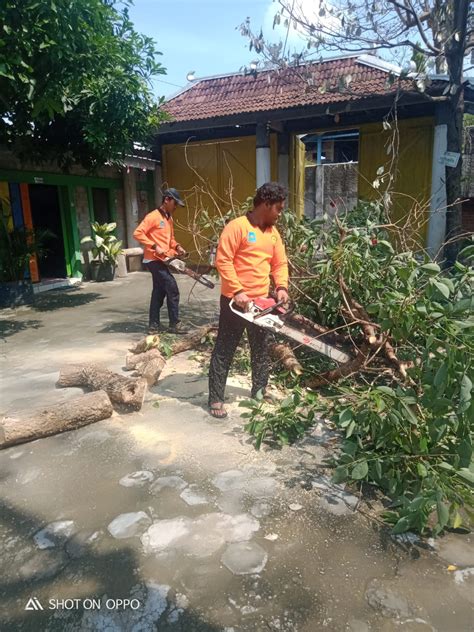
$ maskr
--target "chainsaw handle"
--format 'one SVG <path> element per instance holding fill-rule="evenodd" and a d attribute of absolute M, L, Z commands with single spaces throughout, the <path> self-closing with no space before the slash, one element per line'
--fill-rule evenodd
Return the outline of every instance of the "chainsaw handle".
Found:
<path fill-rule="evenodd" d="M 241 316 L 244 314 L 248 314 L 248 312 L 251 311 L 252 306 L 253 308 L 254 302 L 250 301 L 247 306 L 247 310 L 245 311 L 237 307 L 237 305 L 233 297 L 229 303 L 229 307 L 232 312 L 237 315 Z"/>
<path fill-rule="evenodd" d="M 255 315 L 254 320 L 255 320 L 264 316 L 272 312 L 277 308 L 283 306 L 283 304 L 287 301 L 281 301 L 277 302 L 274 304 Z"/>

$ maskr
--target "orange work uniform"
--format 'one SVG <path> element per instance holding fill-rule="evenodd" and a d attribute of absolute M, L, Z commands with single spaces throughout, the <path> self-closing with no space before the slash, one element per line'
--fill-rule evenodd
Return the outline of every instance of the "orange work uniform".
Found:
<path fill-rule="evenodd" d="M 277 229 L 273 226 L 264 230 L 252 225 L 247 216 L 242 216 L 229 222 L 223 230 L 218 246 L 216 260 L 216 266 L 221 277 L 221 294 L 231 299 L 237 292 L 244 291 L 251 299 L 269 295 L 271 273 L 276 287 L 288 288 L 288 264 L 283 242 Z"/>
<path fill-rule="evenodd" d="M 165 252 L 165 256 L 174 256 L 177 254 L 176 250 L 178 243 L 175 239 L 174 235 L 173 220 L 168 214 L 162 213 L 158 208 L 148 213 L 133 233 L 133 237 L 144 246 L 144 260 L 155 260 L 157 257 L 152 247 L 155 243 L 157 247 Z"/>

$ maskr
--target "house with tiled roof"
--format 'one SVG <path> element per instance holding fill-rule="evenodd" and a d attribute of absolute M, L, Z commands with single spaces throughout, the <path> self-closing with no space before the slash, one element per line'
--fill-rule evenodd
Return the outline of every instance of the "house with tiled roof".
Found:
<path fill-rule="evenodd" d="M 162 165 L 162 181 L 177 187 L 185 193 L 190 215 L 201 205 L 215 206 L 217 200 L 223 211 L 232 204 L 243 202 L 260 184 L 271 179 L 289 186 L 290 205 L 300 214 L 304 212 L 315 215 L 330 212 L 329 206 L 345 205 L 348 193 L 344 188 L 350 175 L 356 199 L 375 199 L 384 192 L 384 178 L 379 175 L 390 170 L 395 180 L 391 186 L 395 216 L 401 219 L 415 204 L 418 209 L 418 235 L 434 253 L 444 239 L 445 205 L 445 180 L 446 124 L 443 103 L 446 99 L 447 78 L 440 76 L 429 77 L 403 74 L 399 68 L 370 54 L 322 60 L 316 63 L 246 73 L 242 72 L 196 80 L 166 102 L 165 107 L 171 120 L 160 126 L 153 155 Z M 315 174 L 315 186 L 310 205 L 305 198 L 305 175 L 313 166 Z M 474 86 L 468 83 L 465 92 L 466 110 L 474 110 Z M 328 181 L 341 195 L 335 200 L 329 195 L 320 195 L 322 186 Z M 310 189 L 306 177 L 306 199 Z M 190 240 L 183 231 L 182 241 Z"/>

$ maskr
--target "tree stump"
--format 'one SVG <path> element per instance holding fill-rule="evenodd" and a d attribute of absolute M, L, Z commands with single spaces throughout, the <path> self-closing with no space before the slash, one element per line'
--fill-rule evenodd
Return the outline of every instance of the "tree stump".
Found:
<path fill-rule="evenodd" d="M 134 410 L 140 410 L 142 406 L 147 387 L 147 381 L 144 379 L 135 379 L 122 376 L 107 369 L 99 365 L 89 364 L 84 365 L 71 365 L 61 369 L 57 385 L 59 387 L 84 387 L 94 391 L 103 390 L 108 394 L 112 402 L 116 404 L 122 405 Z"/>
<path fill-rule="evenodd" d="M 113 408 L 107 393 L 101 390 L 92 393 L 88 393 L 62 403 L 51 406 L 47 409 L 43 409 L 31 414 L 27 417 L 21 418 L 4 417 L 0 422 L 0 449 L 34 440 L 51 435 L 68 431 L 108 418 L 113 414 Z"/>

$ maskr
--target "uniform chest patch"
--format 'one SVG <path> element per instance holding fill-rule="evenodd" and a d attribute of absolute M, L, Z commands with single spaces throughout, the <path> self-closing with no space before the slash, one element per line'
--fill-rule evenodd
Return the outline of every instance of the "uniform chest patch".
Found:
<path fill-rule="evenodd" d="M 165 226 L 165 221 L 163 220 L 161 220 L 159 224 L 159 228 L 164 228 Z"/>
<path fill-rule="evenodd" d="M 255 243 L 257 240 L 256 233 L 253 231 L 249 231 L 247 237 L 248 244 L 249 243 Z"/>

